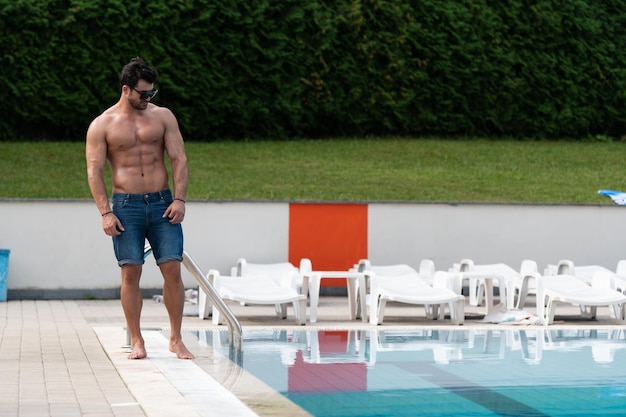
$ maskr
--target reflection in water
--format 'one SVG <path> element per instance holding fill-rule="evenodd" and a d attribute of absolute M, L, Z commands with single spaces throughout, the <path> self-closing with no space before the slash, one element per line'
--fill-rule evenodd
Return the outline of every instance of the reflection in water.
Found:
<path fill-rule="evenodd" d="M 566 404 L 584 415 L 581 406 L 601 410 L 601 415 L 619 415 L 626 406 L 625 366 L 626 360 L 626 331 L 622 328 L 605 328 L 591 329 L 532 327 L 516 329 L 431 329 L 379 328 L 356 330 L 245 330 L 243 336 L 243 368 L 314 414 L 322 416 L 347 415 L 372 415 L 359 408 L 359 402 L 365 401 L 371 411 L 394 398 L 393 412 L 387 405 L 384 415 L 410 415 L 414 413 L 410 407 L 419 407 L 423 414 L 429 406 L 434 411 L 449 404 L 451 408 L 426 415 L 517 415 L 522 416 L 569 415 L 561 409 Z M 208 330 L 198 332 L 198 338 L 217 351 L 228 355 L 228 336 L 226 331 Z M 542 387 L 550 387 L 550 396 L 533 394 Z M 227 383 L 232 387 L 239 377 L 234 377 Z"/>
<path fill-rule="evenodd" d="M 302 351 L 303 362 L 313 363 L 363 362 L 373 366 L 378 352 L 432 351 L 433 361 L 438 364 L 445 364 L 463 359 L 465 351 L 465 359 L 502 359 L 507 351 L 514 352 L 519 351 L 522 358 L 529 363 L 541 363 L 543 351 L 579 351 L 588 348 L 596 363 L 610 363 L 614 361 L 615 351 L 626 348 L 626 330 L 620 328 L 598 329 L 584 329 L 568 328 L 552 329 L 540 327 L 536 328 L 493 330 L 409 330 L 403 329 L 387 330 L 375 328 L 371 330 L 249 330 L 244 333 L 244 352 L 251 353 L 262 351 L 279 353 L 285 365 L 294 365 L 297 351 Z M 220 330 L 200 330 L 197 337 L 205 340 L 216 350 L 222 352 L 228 347 L 228 333 Z"/>

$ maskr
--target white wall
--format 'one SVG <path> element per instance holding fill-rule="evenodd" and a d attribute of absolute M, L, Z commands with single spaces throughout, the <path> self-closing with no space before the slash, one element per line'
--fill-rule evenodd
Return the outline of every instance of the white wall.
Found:
<path fill-rule="evenodd" d="M 377 264 L 405 263 L 417 266 L 422 258 L 433 258 L 438 269 L 445 269 L 463 258 L 470 258 L 479 263 L 505 262 L 517 268 L 522 259 L 535 259 L 541 269 L 561 259 L 571 259 L 576 264 L 598 264 L 614 269 L 619 259 L 626 258 L 626 236 L 623 232 L 626 208 L 608 205 L 565 206 L 561 205 L 421 204 L 370 203 L 368 214 L 368 257 Z M 102 232 L 100 216 L 92 200 L 0 200 L 0 248 L 11 249 L 8 282 L 9 290 L 107 289 L 119 287 L 119 270 L 113 252 L 111 239 Z M 185 249 L 204 270 L 215 268 L 226 274 L 240 256 L 256 262 L 278 262 L 288 259 L 289 204 L 285 202 L 191 202 L 187 202 L 187 215 L 184 223 Z M 151 256 L 146 263 L 141 285 L 145 288 L 159 288 L 162 282 L 160 274 Z M 192 278 L 185 273 L 185 285 L 195 286 Z"/>
<path fill-rule="evenodd" d="M 574 206 L 558 205 L 438 204 L 369 204 L 369 258 L 376 263 L 408 263 L 417 266 L 420 258 L 432 258 L 438 269 L 445 269 L 463 258 L 473 259 L 477 263 L 506 263 L 518 270 L 523 259 L 534 259 L 542 272 L 548 263 L 555 264 L 561 259 L 569 259 L 580 265 L 598 264 L 614 270 L 619 259 L 626 259 L 626 207 L 606 205 L 580 205 Z"/>
<path fill-rule="evenodd" d="M 120 274 L 113 250 L 111 238 L 105 235 L 101 228 L 101 216 L 92 201 L 45 200 L 31 201 L 0 201 L 0 248 L 10 249 L 8 288 L 25 290 L 46 289 L 98 289 L 119 287 Z M 288 213 L 288 203 L 218 203 L 188 202 L 186 218 L 183 225 L 186 250 L 203 269 L 215 268 L 226 274 L 240 256 L 257 262 L 287 259 Z M 151 255 L 146 261 L 142 278 L 142 288 L 159 288 L 163 284 L 160 273 Z M 185 285 L 195 286 L 193 278 L 184 271 Z"/>

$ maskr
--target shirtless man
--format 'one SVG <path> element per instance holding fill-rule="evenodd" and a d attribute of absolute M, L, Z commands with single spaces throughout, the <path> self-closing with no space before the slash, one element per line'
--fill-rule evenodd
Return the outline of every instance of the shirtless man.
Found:
<path fill-rule="evenodd" d="M 119 101 L 93 120 L 86 134 L 86 156 L 89 187 L 102 217 L 102 226 L 105 233 L 112 237 L 115 254 L 121 270 L 121 301 L 131 338 L 131 352 L 128 359 L 144 359 L 147 354 L 140 327 L 140 318 L 143 300 L 139 284 L 142 270 L 145 239 L 150 243 L 157 263 L 164 279 L 163 295 L 171 326 L 169 349 L 181 359 L 194 359 L 193 355 L 183 343 L 181 329 L 185 296 L 180 264 L 182 260 L 183 244 L 182 222 L 185 215 L 185 204 L 188 181 L 188 171 L 183 139 L 176 118 L 169 109 L 149 103 L 157 92 L 154 87 L 158 74 L 140 58 L 135 58 L 123 67 L 120 77 L 121 93 Z M 113 192 L 110 206 L 104 178 L 104 170 L 107 160 L 111 168 Z M 174 194 L 170 191 L 168 174 L 165 163 L 165 151 L 171 161 Z"/>

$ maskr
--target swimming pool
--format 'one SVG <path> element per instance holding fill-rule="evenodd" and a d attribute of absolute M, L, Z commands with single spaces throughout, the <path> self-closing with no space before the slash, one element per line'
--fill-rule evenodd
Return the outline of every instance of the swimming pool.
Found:
<path fill-rule="evenodd" d="M 293 328 L 257 330 L 244 330 L 242 368 L 313 415 L 321 417 L 360 416 L 604 416 L 626 414 L 626 330 L 621 327 L 597 328 L 549 327 L 502 328 L 438 329 L 428 328 L 416 329 L 403 327 L 348 330 L 333 329 Z M 228 356 L 227 332 L 220 330 L 200 330 L 195 332 L 199 341 Z"/>

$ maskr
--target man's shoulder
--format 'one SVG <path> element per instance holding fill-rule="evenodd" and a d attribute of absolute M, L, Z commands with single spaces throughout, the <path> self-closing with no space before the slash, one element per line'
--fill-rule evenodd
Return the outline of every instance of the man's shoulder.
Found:
<path fill-rule="evenodd" d="M 148 108 L 153 118 L 158 120 L 166 125 L 171 125 L 172 123 L 176 123 L 176 118 L 173 112 L 169 108 L 161 106 L 155 105 L 151 103 Z"/>
<path fill-rule="evenodd" d="M 157 104 L 150 103 L 148 109 L 152 112 L 158 116 L 166 116 L 173 115 L 172 111 L 168 108 L 163 106 L 155 105 Z"/>

